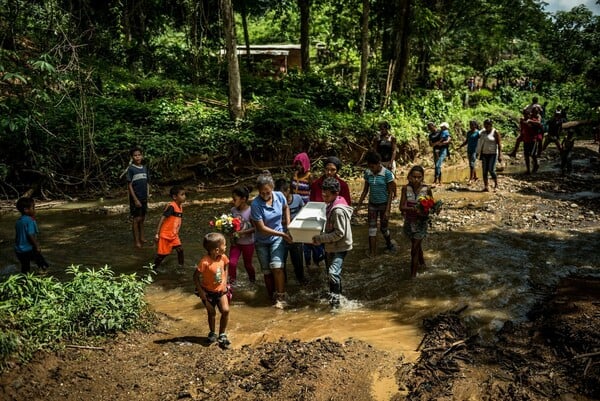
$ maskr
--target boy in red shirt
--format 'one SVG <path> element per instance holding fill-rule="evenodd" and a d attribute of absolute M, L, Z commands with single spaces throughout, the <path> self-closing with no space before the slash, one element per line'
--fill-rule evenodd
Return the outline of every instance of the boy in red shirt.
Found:
<path fill-rule="evenodd" d="M 209 233 L 204 238 L 203 245 L 207 253 L 199 262 L 193 277 L 195 286 L 198 294 L 207 310 L 209 328 L 208 341 L 211 343 L 218 341 L 219 345 L 224 348 L 228 348 L 230 343 L 225 332 L 227 327 L 229 315 L 229 310 L 228 287 L 227 288 L 229 260 L 226 254 L 226 238 L 220 233 Z M 216 310 L 217 306 L 221 313 L 218 338 L 215 331 Z"/>

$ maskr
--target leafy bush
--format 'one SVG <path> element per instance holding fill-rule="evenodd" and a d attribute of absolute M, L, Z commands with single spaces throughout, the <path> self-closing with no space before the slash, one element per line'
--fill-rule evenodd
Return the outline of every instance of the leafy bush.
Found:
<path fill-rule="evenodd" d="M 151 282 L 151 275 L 139 279 L 135 274 L 117 276 L 106 266 L 97 270 L 93 269 L 82 270 L 79 266 L 70 266 L 66 271 L 73 276 L 72 281 L 62 283 L 53 278 L 19 274 L 10 276 L 0 283 L 0 366 L 2 366 L 16 353 L 21 360 L 28 360 L 36 350 L 51 349 L 60 346 L 61 341 L 78 339 L 88 336 L 104 336 L 138 327 L 144 322 L 143 314 L 146 309 L 144 298 L 144 287 Z"/>

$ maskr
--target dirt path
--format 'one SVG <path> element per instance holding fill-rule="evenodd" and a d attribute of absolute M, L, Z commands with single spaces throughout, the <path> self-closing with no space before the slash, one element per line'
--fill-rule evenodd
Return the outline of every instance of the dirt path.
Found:
<path fill-rule="evenodd" d="M 586 233 L 585 250 L 590 241 L 600 241 L 599 165 L 589 163 L 590 156 L 597 155 L 589 146 L 576 149 L 575 174 L 563 178 L 554 171 L 546 171 L 530 177 L 517 174 L 501 176 L 499 189 L 482 207 L 454 200 L 456 193 L 466 189 L 465 184 L 452 184 L 436 189 L 436 197 L 449 199 L 444 217 L 434 223 L 434 231 L 454 230 L 462 226 L 475 226 L 484 218 L 507 230 L 519 230 L 531 234 L 558 229 L 574 233 L 573 259 L 589 258 L 589 275 L 582 277 L 565 277 L 556 288 L 536 282 L 537 290 L 545 295 L 544 301 L 530 312 L 530 320 L 523 323 L 506 322 L 493 339 L 486 341 L 466 328 L 459 310 L 425 319 L 420 359 L 410 364 L 360 341 L 349 340 L 339 343 L 327 338 L 306 342 L 285 339 L 227 350 L 207 344 L 204 337 L 183 334 L 193 332 L 183 321 L 159 314 L 155 330 L 150 333 L 132 333 L 98 344 L 93 349 L 67 348 L 54 354 L 41 354 L 29 365 L 11 367 L 0 376 L 0 399 L 7 400 L 324 400 L 546 400 L 550 399 L 581 400 L 600 398 L 600 288 L 598 256 L 578 254 L 577 233 Z M 502 201 L 508 192 L 523 194 L 510 203 Z"/>

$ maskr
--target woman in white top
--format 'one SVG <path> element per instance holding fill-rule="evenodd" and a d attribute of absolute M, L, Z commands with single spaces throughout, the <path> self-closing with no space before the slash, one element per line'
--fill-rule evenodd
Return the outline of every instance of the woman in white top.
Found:
<path fill-rule="evenodd" d="M 480 136 L 477 148 L 477 154 L 482 163 L 482 172 L 484 183 L 484 191 L 489 191 L 488 180 L 488 171 L 494 181 L 494 189 L 497 189 L 497 175 L 495 169 L 496 165 L 496 161 L 502 162 L 501 151 L 501 140 L 500 135 L 497 130 L 492 127 L 493 123 L 489 118 L 484 121 L 484 129 L 480 131 Z"/>

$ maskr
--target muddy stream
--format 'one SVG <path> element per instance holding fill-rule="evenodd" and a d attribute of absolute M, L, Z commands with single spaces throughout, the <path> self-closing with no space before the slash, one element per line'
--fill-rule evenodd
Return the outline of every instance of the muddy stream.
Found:
<path fill-rule="evenodd" d="M 433 191 L 447 204 L 448 212 L 460 208 L 484 211 L 485 217 L 453 228 L 444 212 L 434 221 L 424 245 L 427 269 L 412 280 L 408 278 L 409 246 L 402 235 L 400 215 L 396 203 L 390 225 L 399 250 L 395 255 L 384 254 L 384 239 L 378 238 L 379 256 L 371 260 L 366 257 L 367 244 L 366 211 L 360 213 L 354 226 L 354 248 L 345 261 L 342 277 L 345 297 L 339 310 L 331 312 L 326 297 L 327 282 L 323 269 L 308 271 L 309 284 L 301 287 L 295 280 L 291 265 L 288 261 L 288 285 L 289 307 L 282 311 L 270 307 L 259 273 L 255 285 L 249 283 L 241 262 L 238 268 L 238 283 L 234 293 L 229 332 L 234 347 L 276 340 L 281 337 L 305 340 L 328 337 L 341 342 L 351 336 L 410 361 L 418 356 L 416 350 L 421 340 L 421 319 L 468 304 L 464 317 L 472 329 L 480 329 L 482 336 L 491 336 L 506 320 L 523 321 L 527 312 L 540 295 L 534 283 L 552 283 L 576 270 L 599 264 L 595 231 L 577 232 L 560 227 L 542 234 L 499 226 L 496 209 L 507 203 L 527 203 L 527 194 L 508 191 L 485 193 L 473 190 L 452 190 L 447 184 L 442 191 Z M 43 252 L 51 265 L 50 274 L 64 279 L 64 268 L 72 263 L 92 267 L 111 266 L 117 273 L 146 272 L 142 267 L 152 261 L 154 250 L 150 243 L 139 251 L 133 248 L 126 200 L 121 199 L 106 201 L 61 203 L 46 207 L 38 205 L 37 215 Z M 208 220 L 229 210 L 230 188 L 188 192 L 180 235 L 185 249 L 186 267 L 178 270 L 175 253 L 164 261 L 147 293 L 147 299 L 153 309 L 177 321 L 178 336 L 205 336 L 208 330 L 205 313 L 193 291 L 191 278 L 195 265 L 203 253 L 201 238 L 209 229 Z M 5 274 L 18 269 L 12 249 L 16 212 L 0 214 L 0 268 Z M 152 198 L 146 225 L 146 237 L 151 239 L 167 196 L 155 192 Z M 445 181 L 464 181 L 464 169 L 445 177 Z M 358 199 L 362 184 L 359 180 L 351 183 L 353 199 Z M 405 172 L 399 172 L 397 181 L 399 185 L 405 182 Z M 589 255 L 586 261 L 574 255 Z M 259 264 L 255 257 L 254 266 L 259 272 Z"/>

